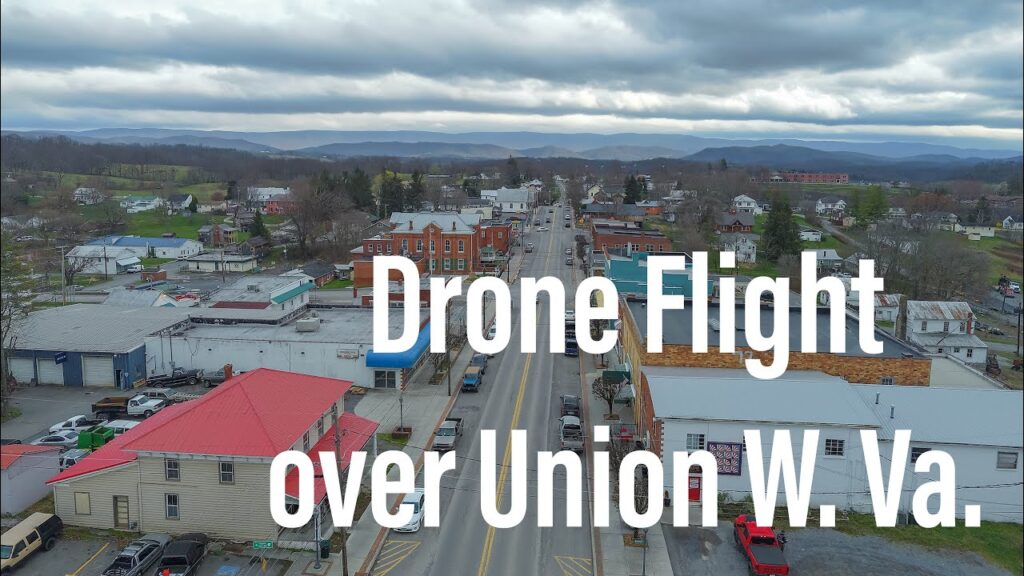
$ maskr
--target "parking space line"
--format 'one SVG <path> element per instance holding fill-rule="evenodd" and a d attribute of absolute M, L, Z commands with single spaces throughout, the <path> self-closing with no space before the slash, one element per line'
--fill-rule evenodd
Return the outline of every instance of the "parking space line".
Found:
<path fill-rule="evenodd" d="M 68 576 L 77 576 L 91 563 L 109 546 L 109 543 L 104 543 L 95 553 L 72 573 Z"/>
<path fill-rule="evenodd" d="M 564 556 L 556 555 L 554 558 L 560 569 L 563 576 L 592 576 L 592 560 L 584 557 Z"/>
<path fill-rule="evenodd" d="M 385 576 L 389 573 L 417 549 L 422 543 L 417 540 L 408 541 L 404 540 L 399 541 L 393 540 L 385 543 L 378 557 L 374 568 L 372 572 L 373 576 Z"/>

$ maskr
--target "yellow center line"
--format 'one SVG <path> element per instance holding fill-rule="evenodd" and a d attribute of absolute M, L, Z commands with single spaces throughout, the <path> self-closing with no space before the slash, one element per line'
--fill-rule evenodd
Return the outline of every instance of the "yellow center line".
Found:
<path fill-rule="evenodd" d="M 497 486 L 496 505 L 499 510 L 503 500 L 504 490 L 511 458 L 511 433 L 518 425 L 529 372 L 532 362 L 533 354 L 528 352 L 511 419 L 509 436 L 507 440 Z M 477 576 L 486 576 L 493 548 L 496 529 L 493 525 L 488 526 Z M 546 276 L 550 268 L 551 255 L 554 242 L 555 231 L 550 229 L 548 249 L 545 258 L 544 276 Z"/>
<path fill-rule="evenodd" d="M 104 543 L 102 547 L 98 550 L 76 570 L 68 576 L 78 576 L 89 564 L 95 560 L 95 558 L 109 546 L 109 543 Z"/>

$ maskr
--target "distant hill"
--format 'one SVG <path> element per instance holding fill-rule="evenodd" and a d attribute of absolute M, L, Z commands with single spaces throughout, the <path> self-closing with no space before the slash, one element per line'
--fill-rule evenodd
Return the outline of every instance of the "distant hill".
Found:
<path fill-rule="evenodd" d="M 517 151 L 499 146 L 484 144 L 449 143 L 431 142 L 358 142 L 356 143 L 336 143 L 294 151 L 301 154 L 342 157 L 379 156 L 483 159 L 499 159 L 520 155 Z"/>

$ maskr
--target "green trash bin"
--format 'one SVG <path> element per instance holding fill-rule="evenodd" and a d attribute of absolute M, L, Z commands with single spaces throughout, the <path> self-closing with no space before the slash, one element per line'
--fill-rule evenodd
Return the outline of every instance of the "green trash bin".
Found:
<path fill-rule="evenodd" d="M 320 542 L 320 546 L 319 551 L 321 559 L 327 559 L 330 554 L 330 540 L 326 539 L 322 539 Z"/>

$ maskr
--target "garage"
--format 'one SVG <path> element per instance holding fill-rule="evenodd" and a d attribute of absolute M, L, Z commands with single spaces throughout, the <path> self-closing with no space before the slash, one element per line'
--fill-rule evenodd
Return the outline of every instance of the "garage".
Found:
<path fill-rule="evenodd" d="M 60 385 L 64 385 L 64 372 L 62 364 L 57 364 L 52 357 L 39 357 L 37 361 L 39 384 Z"/>
<path fill-rule="evenodd" d="M 116 385 L 113 367 L 113 360 L 111 356 L 91 356 L 87 355 L 83 357 L 83 382 L 85 386 L 108 387 L 113 387 Z"/>
<path fill-rule="evenodd" d="M 22 384 L 26 384 L 35 379 L 34 363 L 31 358 L 19 358 L 15 357 L 9 359 L 9 367 L 11 373 L 18 383 Z"/>

